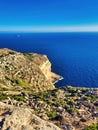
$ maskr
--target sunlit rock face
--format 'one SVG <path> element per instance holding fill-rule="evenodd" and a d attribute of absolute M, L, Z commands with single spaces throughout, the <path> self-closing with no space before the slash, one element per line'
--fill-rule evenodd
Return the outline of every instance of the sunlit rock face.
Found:
<path fill-rule="evenodd" d="M 4 48 L 5 49 L 0 49 L 0 89 L 4 89 L 2 88 L 13 90 L 15 89 L 20 90 L 24 89 L 28 90 L 43 91 L 53 89 L 55 88 L 53 84 L 55 84 L 53 83 L 61 78 L 58 74 L 57 76 L 56 74 L 51 72 L 51 64 L 46 55 L 42 55 L 34 53 L 22 53 L 11 50 Z"/>
<path fill-rule="evenodd" d="M 38 130 L 36 129 L 41 130 L 62 130 L 53 124 L 43 120 L 37 116 L 33 114 L 32 110 L 31 109 L 23 108 L 16 107 L 12 106 L 6 105 L 0 102 L 0 129 L 5 130 L 9 129 L 10 130 L 25 130 L 23 129 L 28 130 Z"/>

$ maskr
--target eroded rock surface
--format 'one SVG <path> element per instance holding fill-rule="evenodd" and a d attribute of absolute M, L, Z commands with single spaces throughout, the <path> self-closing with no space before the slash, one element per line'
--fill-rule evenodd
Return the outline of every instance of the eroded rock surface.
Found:
<path fill-rule="evenodd" d="M 55 74 L 51 72 L 51 64 L 46 55 L 42 55 L 34 53 L 21 53 L 7 49 L 0 49 L 0 88 L 1 90 L 6 89 L 15 90 L 26 90 L 43 91 L 53 89 L 55 88 L 53 84 L 55 81 L 60 79 L 61 78 L 60 76 Z"/>
<path fill-rule="evenodd" d="M 0 128 L 1 126 L 0 130 L 59 130 L 61 129 L 51 123 L 48 122 L 43 120 L 35 115 L 33 114 L 31 109 L 16 107 L 12 106 L 8 106 L 0 102 Z"/>
<path fill-rule="evenodd" d="M 51 72 L 51 64 L 46 55 L 41 55 L 33 53 L 21 53 L 7 49 L 0 49 L 0 105 L 0 130 L 60 130 L 60 128 L 63 130 L 82 130 L 86 127 L 92 124 L 98 124 L 98 88 L 80 88 L 69 86 L 64 87 L 56 89 L 54 85 L 53 85 L 57 80 L 61 78 L 60 76 L 55 74 L 56 73 Z"/>

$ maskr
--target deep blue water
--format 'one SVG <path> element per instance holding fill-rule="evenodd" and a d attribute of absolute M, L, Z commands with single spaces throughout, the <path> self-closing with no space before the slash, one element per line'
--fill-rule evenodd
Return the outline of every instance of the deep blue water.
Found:
<path fill-rule="evenodd" d="M 11 33 L 7 34 L 2 33 L 1 35 L 0 33 L 0 48 L 6 48 L 13 49 L 17 51 L 24 52 L 34 52 L 44 54 L 46 54 L 52 63 L 52 70 L 57 73 L 63 76 L 64 78 L 64 80 L 60 81 L 55 85 L 57 86 L 70 85 L 74 86 L 89 87 L 98 87 L 98 33 L 34 33 L 36 34 L 32 33 L 25 34 L 27 33 L 22 33 L 18 35 L 16 33 L 10 34 Z"/>

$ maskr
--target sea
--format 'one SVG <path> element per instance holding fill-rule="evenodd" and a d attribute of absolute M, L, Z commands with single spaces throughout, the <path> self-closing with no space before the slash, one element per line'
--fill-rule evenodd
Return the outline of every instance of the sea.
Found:
<path fill-rule="evenodd" d="M 95 88 L 98 87 L 98 32 L 94 33 L 88 32 L 90 33 L 84 32 L 86 33 L 83 32 L 79 33 L 0 33 L 0 48 L 7 48 L 21 52 L 31 52 L 43 54 L 46 54 L 52 64 L 52 71 L 62 76 L 63 78 L 63 80 L 59 81 L 55 84 L 56 87 L 60 87 L 69 85 L 77 87 L 91 87 Z"/>

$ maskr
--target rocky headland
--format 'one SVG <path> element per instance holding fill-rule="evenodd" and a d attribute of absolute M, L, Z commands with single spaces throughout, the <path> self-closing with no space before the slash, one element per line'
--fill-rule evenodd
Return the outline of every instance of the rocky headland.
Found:
<path fill-rule="evenodd" d="M 22 53 L 10 50 L 5 48 L 6 49 L 0 49 L 0 130 L 82 130 L 89 129 L 86 127 L 95 124 L 97 124 L 93 126 L 97 128 L 94 130 L 97 130 L 98 118 L 98 89 L 96 88 L 83 88 L 68 86 L 63 87 L 59 88 L 55 88 L 54 83 L 60 79 L 62 78 L 62 77 L 52 72 L 51 71 L 51 64 L 46 55 L 42 55 L 33 53 Z"/>

